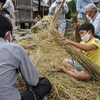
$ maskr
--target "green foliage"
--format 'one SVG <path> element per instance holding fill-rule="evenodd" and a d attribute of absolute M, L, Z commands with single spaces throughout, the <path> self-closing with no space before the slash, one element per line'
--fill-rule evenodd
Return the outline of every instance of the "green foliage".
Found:
<path fill-rule="evenodd" d="M 69 10 L 70 11 L 66 14 L 66 18 L 69 19 L 71 18 L 71 13 L 77 12 L 76 11 L 76 4 L 75 0 L 72 0 L 68 2 L 67 3 Z"/>

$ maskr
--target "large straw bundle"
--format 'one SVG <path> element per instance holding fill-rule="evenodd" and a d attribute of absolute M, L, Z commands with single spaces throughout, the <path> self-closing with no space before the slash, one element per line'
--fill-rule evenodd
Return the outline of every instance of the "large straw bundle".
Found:
<path fill-rule="evenodd" d="M 0 10 L 2 10 L 3 5 L 4 4 L 0 2 Z"/>
<path fill-rule="evenodd" d="M 66 48 L 64 47 L 60 44 L 59 43 L 54 35 L 52 35 L 46 28 L 45 30 L 41 30 L 43 31 L 36 34 L 31 35 L 29 39 L 16 41 L 16 43 L 17 43 L 23 46 L 30 56 L 34 64 L 37 68 L 37 69 L 42 76 L 46 77 L 51 81 L 53 88 L 50 94 L 49 95 L 48 100 L 100 100 L 100 83 L 97 81 L 92 81 L 86 82 L 78 81 L 71 77 L 66 74 L 58 72 L 54 72 L 53 70 L 57 69 L 57 68 L 62 66 L 62 63 L 63 59 L 68 58 L 72 58 L 69 56 L 71 55 L 66 52 Z M 19 81 L 18 79 L 19 84 L 17 85 L 20 90 L 23 90 L 25 87 L 23 82 L 20 77 Z M 74 50 L 75 48 L 73 47 L 70 49 Z M 53 31 L 51 32 L 54 32 L 56 35 L 55 31 L 57 30 Z"/>
<path fill-rule="evenodd" d="M 78 44 L 81 40 L 78 29 L 78 27 L 75 27 L 75 39 L 77 43 L 78 41 Z M 77 14 L 78 13 L 71 13 L 71 17 L 72 17 L 74 23 L 78 23 Z"/>

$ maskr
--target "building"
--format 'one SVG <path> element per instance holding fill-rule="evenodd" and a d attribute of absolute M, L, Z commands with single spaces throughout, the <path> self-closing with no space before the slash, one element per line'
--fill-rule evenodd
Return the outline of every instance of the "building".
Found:
<path fill-rule="evenodd" d="M 15 9 L 19 11 L 18 15 L 17 13 L 16 16 L 16 21 L 17 25 L 19 28 L 24 25 L 27 24 L 27 26 L 31 27 L 33 22 L 33 1 L 31 0 L 16 0 Z"/>
<path fill-rule="evenodd" d="M 39 14 L 42 18 L 44 15 L 47 15 L 49 10 L 49 5 L 47 4 L 43 1 L 40 2 L 39 0 L 33 0 L 33 18 L 37 17 Z"/>

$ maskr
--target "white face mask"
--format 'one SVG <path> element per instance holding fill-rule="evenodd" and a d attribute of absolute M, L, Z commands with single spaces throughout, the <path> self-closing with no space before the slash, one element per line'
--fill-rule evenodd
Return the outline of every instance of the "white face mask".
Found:
<path fill-rule="evenodd" d="M 87 42 L 90 38 L 90 34 L 86 33 L 85 35 L 81 37 L 81 39 L 82 41 Z"/>
<path fill-rule="evenodd" d="M 89 16 L 87 15 L 86 15 L 86 17 L 89 21 L 93 19 Z"/>
<path fill-rule="evenodd" d="M 6 35 L 8 35 L 9 33 L 10 39 L 11 40 L 6 40 L 7 42 L 11 42 L 12 40 L 12 38 L 11 33 L 7 32 Z"/>
<path fill-rule="evenodd" d="M 58 3 L 56 3 L 56 8 L 59 8 L 60 4 Z"/>

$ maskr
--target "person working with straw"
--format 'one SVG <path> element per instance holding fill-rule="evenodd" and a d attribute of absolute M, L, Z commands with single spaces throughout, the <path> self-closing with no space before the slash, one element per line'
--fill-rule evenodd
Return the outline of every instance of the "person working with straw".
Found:
<path fill-rule="evenodd" d="M 67 4 L 65 2 L 62 6 L 61 4 L 61 9 L 58 19 L 57 24 L 57 28 L 61 35 L 64 36 L 65 32 L 66 25 L 65 14 L 67 14 L 69 10 Z M 51 6 L 49 9 L 49 13 L 50 15 L 54 15 L 56 13 L 60 6 L 61 2 L 61 0 L 56 0 Z"/>
<path fill-rule="evenodd" d="M 79 28 L 79 32 L 82 42 L 80 43 L 74 42 L 70 40 L 66 39 L 63 40 L 63 45 L 68 44 L 72 45 L 80 49 L 81 51 L 86 57 L 99 66 L 100 66 L 100 40 L 94 37 L 94 31 L 95 33 L 94 28 L 94 26 L 90 23 L 84 23 L 86 24 L 82 24 Z M 91 79 L 91 75 L 82 67 L 84 66 L 82 66 L 76 62 L 70 59 L 64 59 L 63 63 L 64 67 L 58 69 L 58 71 L 64 72 L 65 73 L 77 79 L 82 80 L 87 80 Z"/>
<path fill-rule="evenodd" d="M 43 99 L 45 95 L 49 93 L 51 89 L 51 85 L 48 79 L 44 77 L 45 78 L 41 77 L 40 76 L 35 67 L 30 59 L 28 55 L 22 47 L 14 43 L 11 43 L 12 39 L 12 26 L 11 21 L 7 18 L 1 15 L 0 16 L 0 100 L 41 100 Z M 27 86 L 27 90 L 26 90 L 21 93 L 20 93 L 16 87 L 16 84 L 18 76 L 18 72 L 20 72 L 23 78 L 23 79 Z"/>

